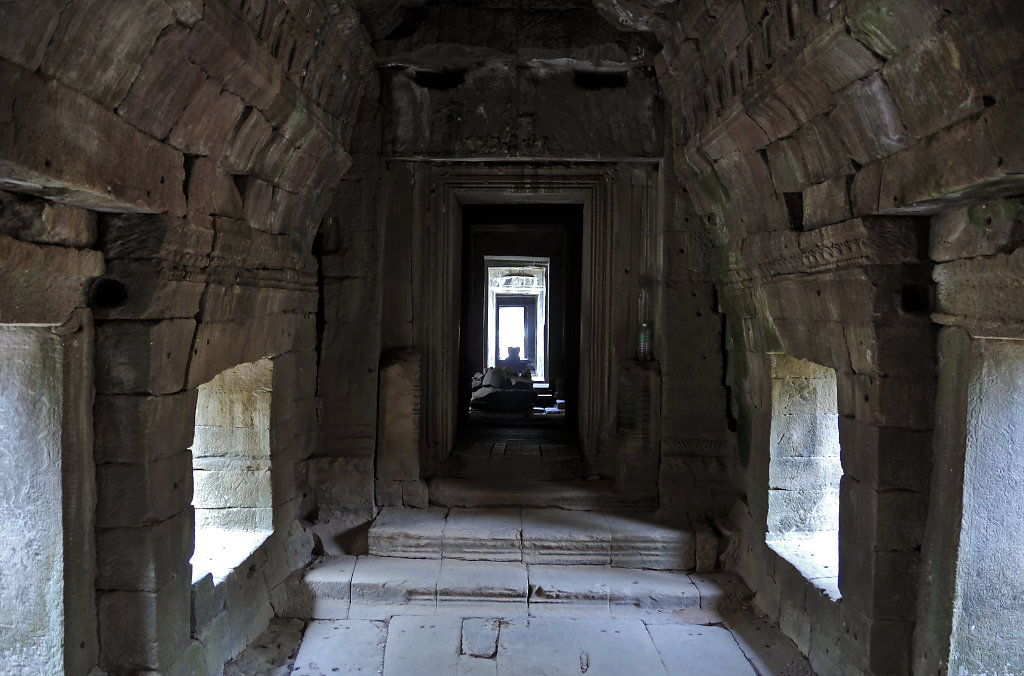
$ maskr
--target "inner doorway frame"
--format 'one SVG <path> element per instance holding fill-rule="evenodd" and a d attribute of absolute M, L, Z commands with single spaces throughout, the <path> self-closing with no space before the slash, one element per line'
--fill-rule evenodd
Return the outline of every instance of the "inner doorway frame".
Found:
<path fill-rule="evenodd" d="M 577 204 L 582 206 L 580 329 L 577 436 L 586 466 L 595 466 L 598 454 L 612 443 L 615 363 L 611 309 L 605 300 L 614 297 L 612 266 L 615 235 L 614 200 L 617 171 L 614 166 L 549 167 L 528 165 L 442 165 L 421 163 L 416 166 L 414 204 L 415 226 L 420 235 L 413 240 L 415 340 L 421 355 L 421 474 L 431 476 L 445 463 L 457 440 L 459 417 L 459 344 L 461 323 L 463 206 L 469 204 L 527 204 L 548 203 Z"/>

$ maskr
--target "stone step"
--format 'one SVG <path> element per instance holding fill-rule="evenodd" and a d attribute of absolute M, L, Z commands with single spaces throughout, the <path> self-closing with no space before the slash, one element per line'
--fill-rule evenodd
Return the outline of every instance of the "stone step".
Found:
<path fill-rule="evenodd" d="M 369 554 L 376 556 L 410 558 L 440 558 L 465 560 L 519 562 L 527 564 L 584 565 L 688 571 L 695 569 L 697 540 L 694 531 L 660 524 L 648 514 L 590 512 L 548 508 L 544 509 L 431 507 L 424 509 L 385 506 L 369 529 Z"/>
<path fill-rule="evenodd" d="M 551 459 L 539 456 L 509 454 L 505 455 L 481 455 L 454 453 L 449 460 L 449 474 L 453 477 L 467 479 L 529 479 L 545 481 L 565 481 L 579 479 L 583 474 L 583 464 L 579 457 Z"/>
<path fill-rule="evenodd" d="M 581 511 L 593 510 L 610 512 L 627 511 L 649 512 L 657 508 L 657 494 L 626 494 L 613 492 L 610 480 L 580 481 L 545 481 L 521 479 L 468 479 L 441 477 L 433 479 L 429 482 L 429 497 L 431 504 L 446 507 L 511 507 L 556 508 Z"/>
<path fill-rule="evenodd" d="M 669 615 L 672 621 L 715 622 L 722 616 L 749 613 L 750 592 L 736 575 L 729 573 L 690 573 L 619 568 L 588 565 L 578 566 L 442 559 L 409 559 L 369 556 L 346 556 L 320 560 L 305 570 L 300 586 L 305 594 L 292 594 L 289 607 L 281 615 L 308 619 L 357 619 L 386 620 L 396 615 L 452 615 L 464 617 L 612 617 Z"/>

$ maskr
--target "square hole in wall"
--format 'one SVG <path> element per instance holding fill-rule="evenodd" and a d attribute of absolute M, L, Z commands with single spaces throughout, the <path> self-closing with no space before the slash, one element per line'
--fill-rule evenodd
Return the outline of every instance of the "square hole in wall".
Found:
<path fill-rule="evenodd" d="M 839 488 L 842 471 L 839 440 L 836 373 L 831 368 L 777 354 L 772 366 L 772 409 L 768 498 L 767 544 L 797 568 L 809 581 L 837 596 L 838 559 Z"/>
<path fill-rule="evenodd" d="M 270 425 L 273 365 L 269 358 L 257 362 L 242 364 L 222 372 L 211 381 L 199 387 L 192 451 L 196 532 L 194 556 L 191 560 L 194 583 L 210 572 L 216 584 L 222 580 L 264 542 L 273 530 L 272 510 Z"/>

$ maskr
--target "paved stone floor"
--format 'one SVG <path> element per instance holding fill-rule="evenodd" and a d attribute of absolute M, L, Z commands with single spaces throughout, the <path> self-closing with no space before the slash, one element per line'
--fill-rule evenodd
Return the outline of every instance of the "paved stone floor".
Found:
<path fill-rule="evenodd" d="M 558 618 L 517 616 L 505 618 L 397 615 L 387 621 L 365 620 L 330 620 L 310 621 L 275 619 L 270 629 L 224 671 L 226 676 L 328 676 L 352 674 L 394 676 L 563 676 L 567 675 L 606 676 L 741 676 L 807 676 L 814 673 L 793 644 L 768 623 L 755 617 L 729 618 L 712 625 L 671 622 L 663 618 Z"/>

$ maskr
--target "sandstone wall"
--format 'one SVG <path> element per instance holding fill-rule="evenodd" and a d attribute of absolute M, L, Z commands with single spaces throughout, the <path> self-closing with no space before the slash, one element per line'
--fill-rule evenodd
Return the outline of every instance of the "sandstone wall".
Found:
<path fill-rule="evenodd" d="M 658 77 L 672 112 L 675 167 L 693 210 L 704 220 L 706 250 L 688 249 L 693 269 L 706 264 L 726 319 L 727 379 L 746 503 L 740 510 L 748 521 L 739 565 L 763 609 L 776 618 L 822 672 L 904 673 L 911 669 L 911 639 L 917 617 L 915 594 L 928 501 L 935 389 L 937 321 L 1016 337 L 1020 294 L 1012 292 L 1016 218 L 1000 199 L 1024 192 L 1021 145 L 1013 123 L 1021 77 L 1021 7 L 1009 1 L 739 0 L 656 6 L 642 1 L 596 2 L 605 15 L 626 28 L 653 31 L 662 42 Z M 770 370 L 768 356 L 774 352 L 807 360 L 836 370 L 844 477 L 841 486 L 839 602 L 831 601 L 763 543 L 767 511 Z M 938 252 L 935 234 L 943 229 L 952 236 Z"/>
<path fill-rule="evenodd" d="M 289 573 L 308 562 L 314 541 L 299 522 L 314 511 L 304 461 L 316 450 L 318 265 L 312 253 L 314 238 L 352 161 L 348 152 L 359 106 L 372 69 L 367 40 L 351 5 L 310 0 L 294 3 L 147 0 L 143 2 L 13 2 L 0 9 L 0 188 L 22 196 L 4 197 L 1 322 L 63 324 L 71 317 L 96 336 L 88 360 L 95 363 L 95 461 L 80 468 L 88 492 L 95 482 L 95 532 L 89 530 L 90 511 L 70 537 L 85 541 L 84 561 L 97 560 L 94 618 L 83 625 L 85 658 L 67 659 L 67 673 L 85 673 L 94 664 L 110 672 L 220 673 L 222 665 L 265 627 Z M 189 566 L 193 534 L 191 453 L 197 388 L 229 367 L 267 357 L 274 359 L 271 447 L 274 534 L 244 565 L 247 574 L 192 588 Z"/>

